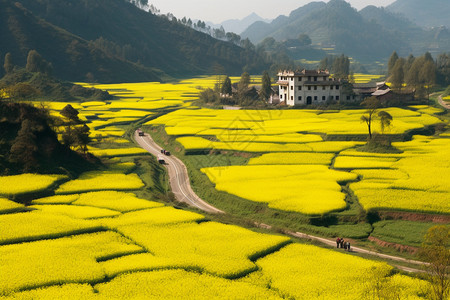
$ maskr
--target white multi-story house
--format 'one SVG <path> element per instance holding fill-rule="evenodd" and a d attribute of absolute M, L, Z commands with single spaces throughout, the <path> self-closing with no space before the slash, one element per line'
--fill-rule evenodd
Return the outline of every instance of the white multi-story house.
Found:
<path fill-rule="evenodd" d="M 288 106 L 318 104 L 326 103 L 328 101 L 340 101 L 342 97 L 341 92 L 341 82 L 338 80 L 330 78 L 330 73 L 326 70 L 304 70 L 299 72 L 289 71 L 278 72 L 278 80 L 280 102 L 284 102 Z"/>

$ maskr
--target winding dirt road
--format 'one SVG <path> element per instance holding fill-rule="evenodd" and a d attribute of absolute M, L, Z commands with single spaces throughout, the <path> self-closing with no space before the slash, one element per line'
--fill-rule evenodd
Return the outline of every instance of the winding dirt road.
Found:
<path fill-rule="evenodd" d="M 165 166 L 167 167 L 169 174 L 171 189 L 178 201 L 186 203 L 203 211 L 216 214 L 224 212 L 207 203 L 195 194 L 191 187 L 187 169 L 183 162 L 174 156 L 163 156 L 166 162 Z M 149 134 L 145 133 L 144 136 L 139 136 L 138 131 L 135 131 L 135 140 L 140 146 L 156 157 L 161 156 L 161 147 L 155 143 Z M 351 252 L 365 254 L 403 263 L 413 264 L 419 266 L 424 265 L 424 263 L 419 261 L 405 259 L 400 257 L 383 254 L 357 247 L 352 246 Z M 329 246 L 336 247 L 336 242 L 333 240 L 297 232 L 285 231 L 285 234 L 296 238 L 313 240 Z M 397 268 L 407 272 L 417 273 L 423 271 L 418 269 L 395 265 Z M 262 223 L 255 226 L 265 229 L 272 229 L 272 226 Z"/>
<path fill-rule="evenodd" d="M 186 167 L 181 160 L 173 156 L 166 156 L 164 154 L 165 165 L 168 170 L 170 183 L 172 191 L 179 202 L 182 202 L 206 212 L 211 213 L 224 213 L 224 212 L 212 206 L 198 197 L 191 187 Z M 157 157 L 162 155 L 161 152 L 162 148 L 154 142 L 150 135 L 146 133 L 140 137 L 137 130 L 135 133 L 135 141 L 143 148 L 153 155 Z"/>
<path fill-rule="evenodd" d="M 442 95 L 440 95 L 438 99 L 438 103 L 443 107 L 447 109 L 450 109 L 450 104 L 448 102 L 444 101 Z"/>

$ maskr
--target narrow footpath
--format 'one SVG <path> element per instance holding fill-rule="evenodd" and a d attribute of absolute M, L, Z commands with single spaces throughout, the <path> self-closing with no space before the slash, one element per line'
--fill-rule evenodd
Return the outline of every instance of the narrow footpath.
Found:
<path fill-rule="evenodd" d="M 182 202 L 206 212 L 215 214 L 224 213 L 224 212 L 209 204 L 196 195 L 191 186 L 187 169 L 183 162 L 174 156 L 164 156 L 166 163 L 165 165 L 169 172 L 170 184 L 177 201 Z M 393 261 L 412 264 L 419 266 L 422 266 L 426 263 L 419 261 L 406 259 L 401 257 L 383 254 L 365 249 L 351 246 L 351 252 L 364 254 L 374 256 Z M 138 131 L 136 131 L 134 136 L 137 143 L 143 148 L 156 157 L 163 155 L 161 153 L 162 148 L 156 144 L 148 133 L 145 133 L 144 136 L 139 136 Z M 317 241 L 328 246 L 336 247 L 336 242 L 332 239 L 328 239 L 298 232 L 285 231 L 285 234 L 297 238 Z M 396 265 L 393 265 L 401 270 L 408 272 L 415 273 L 423 272 L 423 270 Z M 262 224 L 254 224 L 261 228 L 270 230 L 272 226 L 261 223 Z"/>

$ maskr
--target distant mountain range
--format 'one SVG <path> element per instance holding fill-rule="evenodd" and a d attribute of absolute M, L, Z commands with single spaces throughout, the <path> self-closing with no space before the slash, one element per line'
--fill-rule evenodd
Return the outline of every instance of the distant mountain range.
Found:
<path fill-rule="evenodd" d="M 445 26 L 450 28 L 450 0 L 398 0 L 387 7 L 387 9 L 390 11 L 403 14 L 406 17 L 418 25 L 424 27 L 434 27 Z"/>
<path fill-rule="evenodd" d="M 261 22 L 268 23 L 272 20 L 266 19 L 265 19 L 261 17 L 255 13 L 253 13 L 248 16 L 240 20 L 238 19 L 233 19 L 222 22 L 218 27 L 223 26 L 226 32 L 233 32 L 237 34 L 240 34 L 251 25 L 256 22 Z"/>
<path fill-rule="evenodd" d="M 74 81 L 95 80 L 101 82 L 123 82 L 159 80 L 168 76 L 187 76 L 210 73 L 219 65 L 229 74 L 240 74 L 244 67 L 250 71 L 259 71 L 265 67 L 263 60 L 253 51 L 246 50 L 231 43 L 217 40 L 203 33 L 194 30 L 162 16 L 157 16 L 142 10 L 124 0 L 0 0 L 0 62 L 2 66 L 5 53 L 11 52 L 15 64 L 25 66 L 28 51 L 35 48 L 45 59 L 53 64 L 55 75 L 63 79 Z"/>
<path fill-rule="evenodd" d="M 450 35 L 444 28 L 429 30 L 425 30 L 403 16 L 387 9 L 370 6 L 358 12 L 348 3 L 342 0 L 332 0 L 327 3 L 321 2 L 312 2 L 294 11 L 288 16 L 280 16 L 270 23 L 257 22 L 253 24 L 241 34 L 242 38 L 249 38 L 253 43 L 258 43 L 268 37 L 272 37 L 279 41 L 295 39 L 301 34 L 308 34 L 317 48 L 331 48 L 336 53 L 342 53 L 363 61 L 371 61 L 386 58 L 395 50 L 403 55 L 413 54 L 422 54 L 426 51 L 437 53 L 450 50 Z M 449 0 L 438 0 L 442 3 Z"/>

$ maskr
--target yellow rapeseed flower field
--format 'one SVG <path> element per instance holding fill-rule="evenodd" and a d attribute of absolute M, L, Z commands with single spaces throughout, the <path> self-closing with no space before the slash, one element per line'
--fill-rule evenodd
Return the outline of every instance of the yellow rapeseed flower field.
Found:
<path fill-rule="evenodd" d="M 0 295 L 7 294 L 20 289 L 25 289 L 63 282 L 95 282 L 103 279 L 106 275 L 97 260 L 102 260 L 127 253 L 134 253 L 142 251 L 142 248 L 134 244 L 129 240 L 114 232 L 102 232 L 98 233 L 82 235 L 54 240 L 46 240 L 22 244 L 8 245 L 0 247 Z"/>
<path fill-rule="evenodd" d="M 149 152 L 142 148 L 136 148 L 138 147 L 130 148 L 106 149 L 101 149 L 90 147 L 89 152 L 96 156 L 103 157 L 111 157 L 130 156 L 148 154 L 148 153 Z"/>
<path fill-rule="evenodd" d="M 285 164 L 300 165 L 308 164 L 317 165 L 330 165 L 335 154 L 321 153 L 310 152 L 298 153 L 293 152 L 291 153 L 272 153 L 264 154 L 259 157 L 250 159 L 248 165 L 281 165 Z"/>
<path fill-rule="evenodd" d="M 157 208 L 135 211 L 127 213 L 115 218 L 106 218 L 101 221 L 106 226 L 112 228 L 116 228 L 120 226 L 130 225 L 137 224 L 146 224 L 157 225 L 172 224 L 184 222 L 192 222 L 204 220 L 205 217 L 199 214 L 187 211 L 179 210 L 175 209 L 171 207 L 157 207 Z"/>
<path fill-rule="evenodd" d="M 49 188 L 57 182 L 62 180 L 67 179 L 67 176 L 59 175 L 49 175 L 27 174 L 20 174 L 22 175 L 4 176 L 0 176 L 0 195 L 16 195 L 34 192 L 39 192 L 45 190 Z"/>
<path fill-rule="evenodd" d="M 270 290 L 247 283 L 224 279 L 205 274 L 201 274 L 179 270 L 165 270 L 163 271 L 147 272 L 128 274 L 120 276 L 108 283 L 96 285 L 95 289 L 99 291 L 99 298 L 104 299 L 203 299 L 207 300 L 212 299 L 281 299 L 275 291 Z"/>
<path fill-rule="evenodd" d="M 180 264 L 189 266 L 194 270 L 198 268 L 214 275 L 231 278 L 256 270 L 256 266 L 251 260 L 280 247 L 289 241 L 290 238 L 257 233 L 235 226 L 211 222 L 201 223 L 190 223 L 161 226 L 152 226 L 143 224 L 119 227 L 118 231 L 145 247 L 148 251 L 158 257 L 169 258 Z"/>
<path fill-rule="evenodd" d="M 72 195 L 59 195 L 53 196 L 37 199 L 32 201 L 32 204 L 70 204 L 79 198 L 79 194 L 74 194 Z"/>
<path fill-rule="evenodd" d="M 38 211 L 33 211 L 31 212 L 2 215 L 0 215 L 0 228 L 3 228 L 0 232 L 0 244 L 6 244 L 17 243 L 42 239 L 59 237 L 74 234 L 94 231 L 98 230 L 102 227 L 99 222 L 71 218 L 63 215 L 45 213 Z"/>
<path fill-rule="evenodd" d="M 2 214 L 20 211 L 24 209 L 26 207 L 22 204 L 20 204 L 9 200 L 5 198 L 1 198 L 0 196 L 0 214 Z"/>
<path fill-rule="evenodd" d="M 78 199 L 72 204 L 76 205 L 96 207 L 109 209 L 122 212 L 127 212 L 160 207 L 165 206 L 161 203 L 159 203 L 137 198 L 135 194 L 130 193 L 126 193 L 114 191 L 102 191 L 100 192 L 92 192 L 79 195 Z"/>
<path fill-rule="evenodd" d="M 56 194 L 68 194 L 93 191 L 112 190 L 136 190 L 142 188 L 144 184 L 137 174 L 131 174 L 127 175 L 118 173 L 114 173 L 98 171 L 94 171 L 90 172 L 87 172 L 81 175 L 78 179 L 67 182 L 62 185 L 56 190 Z"/>
<path fill-rule="evenodd" d="M 338 182 L 342 183 L 357 180 L 356 174 L 331 170 L 326 166 L 320 165 L 250 165 L 248 166 L 237 166 L 206 168 L 202 170 L 216 186 L 217 190 L 224 191 L 252 201 L 268 203 L 269 207 L 276 208 L 282 210 L 294 211 L 310 215 L 324 214 L 328 212 L 346 209 L 345 195 L 341 191 L 341 187 Z"/>
<path fill-rule="evenodd" d="M 370 157 L 366 157 L 344 156 L 338 156 L 335 161 L 334 168 L 339 169 L 378 169 L 383 168 L 387 169 L 391 168 L 398 159 L 394 158 Z"/>
<path fill-rule="evenodd" d="M 117 216 L 121 214 L 120 212 L 111 210 L 109 209 L 93 207 L 86 206 L 68 205 L 61 204 L 59 205 L 34 205 L 30 206 L 31 209 L 35 209 L 41 211 L 45 213 L 63 215 L 78 219 L 94 219 Z"/>
<path fill-rule="evenodd" d="M 391 267 L 384 263 L 376 262 L 338 252 L 307 245 L 294 244 L 286 247 L 275 253 L 257 261 L 257 265 L 261 268 L 262 278 L 266 278 L 270 285 L 286 298 L 305 299 L 372 299 L 369 295 L 373 292 L 376 282 L 388 277 Z M 408 299 L 420 299 L 421 290 L 420 285 L 425 285 L 419 280 L 414 281 L 405 276 L 400 275 L 391 279 L 396 281 L 401 297 L 408 297 Z M 411 286 L 410 280 L 417 286 Z M 372 279 L 371 274 L 378 275 Z"/>

